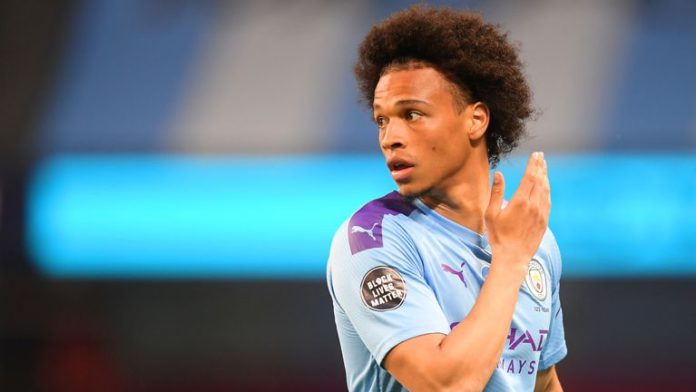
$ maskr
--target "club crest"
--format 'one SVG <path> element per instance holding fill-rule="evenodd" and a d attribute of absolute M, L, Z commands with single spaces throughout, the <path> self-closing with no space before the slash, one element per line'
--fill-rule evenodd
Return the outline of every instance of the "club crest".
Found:
<path fill-rule="evenodd" d="M 542 265 L 538 260 L 532 259 L 529 264 L 528 271 L 525 281 L 528 289 L 535 297 L 541 301 L 545 300 L 547 296 L 548 286 L 546 274 Z"/>

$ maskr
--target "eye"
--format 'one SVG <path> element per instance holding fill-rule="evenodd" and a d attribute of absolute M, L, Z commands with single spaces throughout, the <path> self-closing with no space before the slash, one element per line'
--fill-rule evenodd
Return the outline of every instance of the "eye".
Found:
<path fill-rule="evenodd" d="M 382 116 L 377 116 L 374 121 L 376 121 L 375 122 L 379 128 L 383 128 L 386 124 L 386 119 Z"/>
<path fill-rule="evenodd" d="M 408 121 L 414 121 L 419 119 L 422 117 L 422 113 L 421 113 L 417 111 L 411 110 L 406 112 L 406 116 L 405 116 Z"/>

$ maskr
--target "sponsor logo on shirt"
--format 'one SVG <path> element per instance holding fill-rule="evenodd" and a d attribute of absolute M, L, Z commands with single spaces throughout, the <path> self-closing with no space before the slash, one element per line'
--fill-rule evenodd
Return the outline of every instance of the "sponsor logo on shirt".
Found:
<path fill-rule="evenodd" d="M 536 372 L 537 362 L 536 360 L 524 359 L 514 359 L 500 358 L 497 368 L 509 374 L 521 374 L 532 375 Z"/>
<path fill-rule="evenodd" d="M 507 347 L 510 350 L 516 350 L 518 346 L 528 344 L 533 351 L 542 351 L 544 340 L 549 331 L 544 329 L 538 330 L 538 333 L 534 334 L 527 330 L 519 330 L 514 327 L 510 329 L 510 333 L 507 337 L 508 342 Z"/>
<path fill-rule="evenodd" d="M 538 330 L 538 333 L 534 333 L 527 330 L 520 329 L 513 327 L 506 339 L 506 344 L 505 348 L 510 351 L 514 352 L 520 347 L 526 346 L 534 352 L 538 352 L 542 351 L 545 339 L 550 331 L 543 329 Z M 518 374 L 533 375 L 537 372 L 538 363 L 536 359 L 529 358 L 525 359 L 515 358 L 505 358 L 505 351 L 498 362 L 497 369 L 509 374 Z M 450 324 L 452 330 L 459 322 Z M 516 354 L 508 353 L 508 355 L 514 356 Z"/>
<path fill-rule="evenodd" d="M 465 287 L 469 287 L 465 279 L 463 269 L 466 264 L 466 261 L 463 261 L 459 267 L 459 271 L 446 264 L 441 264 L 443 271 L 447 272 L 456 276 L 461 280 Z"/>
<path fill-rule="evenodd" d="M 406 287 L 405 282 L 401 275 L 394 269 L 382 266 L 376 267 L 368 271 L 363 278 L 361 284 L 361 297 L 365 306 L 374 311 L 386 311 L 398 308 L 403 302 L 406 296 Z"/>
<path fill-rule="evenodd" d="M 529 264 L 527 276 L 525 278 L 525 282 L 528 289 L 535 297 L 541 301 L 545 300 L 547 296 L 548 286 L 546 276 L 546 274 L 542 265 L 538 260 L 532 259 Z"/>
<path fill-rule="evenodd" d="M 512 327 L 508 336 L 506 337 L 507 343 L 505 348 L 514 352 L 518 347 L 526 345 L 533 351 L 538 352 L 542 351 L 545 339 L 549 332 L 547 329 L 539 329 L 537 333 L 531 332 L 529 330 Z M 454 329 L 460 322 L 455 322 L 450 324 L 450 329 Z"/>
<path fill-rule="evenodd" d="M 351 233 L 363 233 L 368 234 L 369 237 L 374 241 L 376 241 L 376 238 L 373 232 L 374 228 L 379 224 L 379 222 L 375 222 L 370 229 L 367 229 L 362 227 L 358 225 L 353 225 L 351 228 Z"/>
<path fill-rule="evenodd" d="M 542 351 L 545 338 L 550 331 L 543 329 L 539 329 L 537 334 L 529 331 L 512 327 L 510 333 L 507 337 L 506 349 L 514 351 L 519 347 L 524 345 L 528 346 L 533 351 L 538 352 Z M 537 369 L 537 361 L 533 359 L 517 359 L 501 357 L 498 364 L 497 368 L 509 374 L 524 374 L 531 375 L 535 373 Z"/>

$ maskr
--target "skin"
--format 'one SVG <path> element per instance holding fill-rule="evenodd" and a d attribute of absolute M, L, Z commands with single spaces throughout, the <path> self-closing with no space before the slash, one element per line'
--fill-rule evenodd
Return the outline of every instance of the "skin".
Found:
<path fill-rule="evenodd" d="M 473 102 L 462 105 L 453 94 L 451 83 L 437 71 L 427 66 L 386 73 L 380 80 L 375 90 L 374 109 L 374 118 L 379 127 L 380 147 L 387 161 L 395 157 L 405 159 L 414 165 L 409 176 L 396 181 L 401 194 L 408 197 L 419 197 L 437 212 L 481 234 L 486 231 L 485 213 L 488 209 L 491 192 L 488 159 L 484 136 L 490 117 L 489 109 L 481 102 Z M 535 252 L 542 237 L 529 235 L 524 238 L 533 245 L 525 247 L 525 253 Z M 548 177 L 538 178 L 548 189 Z M 531 173 L 523 180 L 536 180 L 535 173 Z M 494 242 L 496 230 L 489 230 L 489 235 Z M 540 218 L 547 219 L 548 213 Z M 535 205 L 543 202 L 535 200 Z M 506 245 L 500 244 L 500 250 Z M 549 198 L 548 192 L 543 197 Z"/>
<path fill-rule="evenodd" d="M 388 162 L 390 158 L 405 159 L 415 164 L 412 176 L 402 181 L 397 181 L 400 193 L 407 197 L 422 196 L 425 203 L 443 215 L 478 232 L 484 232 L 483 212 L 488 202 L 490 172 L 483 135 L 488 125 L 490 110 L 482 103 L 478 102 L 462 108 L 453 93 L 453 86 L 437 71 L 431 68 L 417 68 L 387 73 L 380 80 L 376 88 L 373 104 L 375 121 L 379 127 L 380 148 Z"/>
<path fill-rule="evenodd" d="M 535 392 L 541 392 L 550 391 L 555 392 L 560 391 L 562 392 L 563 390 L 556 372 L 555 365 L 549 368 L 538 372 L 536 380 Z"/>
<path fill-rule="evenodd" d="M 453 85 L 438 70 L 415 63 L 413 67 L 386 72 L 377 83 L 373 104 L 375 121 L 379 128 L 380 147 L 388 163 L 395 159 L 407 162 L 412 167 L 404 171 L 392 171 L 400 193 L 408 197 L 418 197 L 440 214 L 479 233 L 487 233 L 492 250 L 491 268 L 477 300 L 470 312 L 449 334 L 427 334 L 404 341 L 392 349 L 382 364 L 399 382 L 411 391 L 479 391 L 484 388 L 500 358 L 509 329 L 521 284 L 527 271 L 528 263 L 538 248 L 547 226 L 550 207 L 550 195 L 546 164 L 542 153 L 533 153 L 519 187 L 505 209 L 501 209 L 504 191 L 504 180 L 501 173 L 495 172 L 494 185 L 490 186 L 490 170 L 484 136 L 490 120 L 490 111 L 483 102 L 464 102 Z M 554 367 L 537 373 L 537 391 L 562 391 Z"/>

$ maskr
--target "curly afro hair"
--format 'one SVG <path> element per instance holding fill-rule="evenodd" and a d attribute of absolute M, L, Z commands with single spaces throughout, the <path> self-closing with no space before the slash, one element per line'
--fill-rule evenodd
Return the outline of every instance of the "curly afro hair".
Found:
<path fill-rule="evenodd" d="M 492 114 L 486 134 L 486 141 L 489 163 L 495 167 L 500 160 L 500 156 L 513 150 L 525 132 L 525 122 L 534 112 L 531 106 L 531 91 L 524 76 L 516 48 L 507 41 L 507 35 L 496 26 L 485 23 L 480 15 L 444 8 L 433 8 L 416 6 L 394 14 L 380 24 L 374 26 L 360 45 L 358 61 L 353 69 L 364 101 L 371 110 L 376 86 L 383 73 L 410 64 L 416 66 L 430 66 L 436 69 L 458 88 L 465 101 L 473 102 L 480 101 L 487 105 Z"/>

